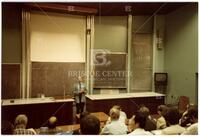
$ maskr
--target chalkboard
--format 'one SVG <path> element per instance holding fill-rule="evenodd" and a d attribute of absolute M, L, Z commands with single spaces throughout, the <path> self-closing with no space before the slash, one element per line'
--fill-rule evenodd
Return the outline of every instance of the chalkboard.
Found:
<path fill-rule="evenodd" d="M 126 70 L 127 54 L 125 53 L 107 53 L 102 56 L 101 54 L 96 54 L 94 60 L 94 88 L 126 88 L 126 80 L 127 74 Z"/>
<path fill-rule="evenodd" d="M 152 34 L 148 33 L 147 34 L 143 33 L 138 33 L 133 35 L 132 52 L 131 68 L 132 70 L 131 85 L 131 89 L 133 92 L 144 91 L 148 91 L 152 90 L 152 50 Z"/>
<path fill-rule="evenodd" d="M 31 93 L 32 97 L 37 97 L 38 94 L 45 94 L 45 96 L 54 96 L 52 97 L 60 96 L 64 96 L 70 95 L 68 96 L 73 96 L 73 86 L 77 81 L 77 76 L 79 75 L 83 75 L 85 71 L 85 63 L 79 62 L 62 63 L 56 62 L 32 62 L 32 82 Z"/>

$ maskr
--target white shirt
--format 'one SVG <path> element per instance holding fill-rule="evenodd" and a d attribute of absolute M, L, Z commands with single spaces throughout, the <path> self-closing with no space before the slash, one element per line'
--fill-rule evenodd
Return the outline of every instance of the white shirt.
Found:
<path fill-rule="evenodd" d="M 136 129 L 130 133 L 128 134 L 131 135 L 154 135 L 148 131 L 145 131 L 145 130 L 141 128 L 138 128 Z"/>
<path fill-rule="evenodd" d="M 166 127 L 166 128 L 162 130 L 162 134 L 165 135 L 177 135 L 182 134 L 185 130 L 185 128 L 184 128 L 177 124 L 178 125 L 172 125 L 168 127 Z"/>
<path fill-rule="evenodd" d="M 198 123 L 195 123 L 193 124 L 186 129 L 182 134 L 183 135 L 198 135 Z"/>
<path fill-rule="evenodd" d="M 125 112 L 121 111 L 120 110 L 120 115 L 119 120 L 123 122 L 125 122 L 127 118 L 127 116 Z"/>
<path fill-rule="evenodd" d="M 120 110 L 120 114 L 119 121 L 120 121 L 124 123 L 126 122 L 127 116 L 125 112 L 121 111 Z M 109 117 L 106 123 L 107 124 L 109 124 L 111 122 L 111 118 Z"/>
<path fill-rule="evenodd" d="M 156 122 L 157 128 L 158 129 L 162 129 L 166 127 L 166 122 L 164 117 L 162 115 L 161 117 L 157 119 L 157 124 Z"/>
<path fill-rule="evenodd" d="M 150 132 L 154 135 L 162 135 L 162 130 L 160 129 L 156 129 L 158 130 L 153 130 Z"/>
<path fill-rule="evenodd" d="M 107 134 L 116 135 L 120 135 L 127 134 L 128 129 L 126 125 L 124 125 L 126 124 L 118 120 L 114 120 L 116 121 L 110 121 L 112 122 L 106 125 L 105 126 L 102 130 L 101 134 Z"/>

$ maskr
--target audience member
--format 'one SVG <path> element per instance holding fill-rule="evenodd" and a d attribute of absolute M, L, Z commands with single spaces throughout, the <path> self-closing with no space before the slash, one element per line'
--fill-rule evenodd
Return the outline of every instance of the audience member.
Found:
<path fill-rule="evenodd" d="M 127 128 L 127 127 L 124 122 L 119 121 L 120 113 L 120 111 L 119 110 L 115 108 L 111 108 L 110 113 L 109 112 L 110 116 L 111 122 L 105 125 L 105 126 L 102 130 L 101 134 L 104 134 L 117 135 L 127 134 L 128 129 Z"/>
<path fill-rule="evenodd" d="M 3 135 L 12 135 L 14 130 L 14 127 L 12 123 L 8 121 L 2 121 L 1 132 Z"/>
<path fill-rule="evenodd" d="M 159 107 L 158 105 L 157 112 L 159 116 L 159 118 L 157 119 L 157 123 L 156 126 L 157 124 L 157 129 L 162 129 L 166 128 L 166 121 L 164 117 L 165 113 L 166 115 L 167 110 L 167 106 L 163 105 L 160 105 Z"/>
<path fill-rule="evenodd" d="M 65 131 L 58 133 L 56 134 L 58 135 L 80 135 L 81 133 L 80 134 L 80 129 L 76 129 L 74 130 Z M 80 121 L 86 116 L 90 114 L 88 111 L 83 111 L 85 112 L 81 113 L 80 117 Z"/>
<path fill-rule="evenodd" d="M 168 108 L 167 106 L 163 105 L 158 106 L 157 111 L 159 117 L 156 122 L 150 115 L 149 109 L 143 105 L 129 121 L 128 128 L 125 123 L 127 119 L 126 113 L 122 111 L 120 107 L 116 105 L 111 108 L 109 114 L 110 116 L 105 126 L 101 132 L 100 125 L 100 120 L 96 117 L 88 113 L 89 112 L 82 113 L 80 123 L 80 131 L 65 132 L 61 132 L 63 131 L 57 127 L 57 118 L 53 115 L 48 121 L 48 127 L 40 127 L 40 134 L 59 134 L 94 135 L 102 134 L 103 135 L 120 135 L 127 134 L 129 130 L 129 135 L 151 135 L 155 134 L 170 135 L 198 135 L 198 110 L 197 106 L 192 106 L 188 107 L 187 111 L 183 115 L 180 121 L 180 115 L 178 109 L 174 107 Z M 15 124 L 15 129 L 11 122 L 5 121 L 2 122 L 2 134 L 33 135 L 37 133 L 32 129 L 26 129 L 28 121 L 27 115 L 21 114 L 16 117 L 14 124 Z M 179 125 L 179 121 L 183 125 L 188 125 L 187 129 Z"/>
<path fill-rule="evenodd" d="M 83 135 L 98 135 L 100 132 L 100 120 L 96 117 L 90 114 L 89 114 L 85 116 L 81 119 L 80 126 L 80 133 Z"/>
<path fill-rule="evenodd" d="M 147 118 L 145 114 L 138 111 L 129 121 L 129 132 L 132 132 L 128 135 L 152 135 L 149 131 L 145 131 L 144 127 L 145 129 L 146 120 Z"/>
<path fill-rule="evenodd" d="M 126 113 L 123 111 L 122 110 L 120 106 L 116 105 L 112 107 L 115 108 L 119 110 L 120 112 L 119 121 L 120 121 L 126 124 L 128 120 L 127 117 Z M 109 124 L 111 122 L 111 118 L 109 117 L 106 123 L 107 124 Z"/>
<path fill-rule="evenodd" d="M 90 114 L 88 111 L 85 111 L 81 113 L 80 117 L 80 121 L 86 116 Z M 80 135 L 80 131 L 78 130 L 73 130 L 72 133 L 72 135 Z"/>
<path fill-rule="evenodd" d="M 192 104 L 188 105 L 187 104 L 187 109 L 182 115 L 181 119 L 179 120 L 179 124 L 183 127 L 189 127 L 187 126 L 191 125 L 190 118 L 188 115 L 188 110 L 193 107 L 195 106 Z"/>
<path fill-rule="evenodd" d="M 189 108 L 187 115 L 189 117 L 191 125 L 185 130 L 187 131 L 185 131 L 181 134 L 186 135 L 198 135 L 198 110 L 197 106 L 192 106 L 194 107 Z"/>
<path fill-rule="evenodd" d="M 157 130 L 156 129 L 156 121 L 150 116 L 150 112 L 148 108 L 144 106 L 142 106 L 141 108 L 140 106 L 139 112 L 140 112 L 146 116 L 146 118 L 147 116 L 145 125 L 144 129 L 147 131 Z"/>
<path fill-rule="evenodd" d="M 21 114 L 17 116 L 15 120 L 15 127 L 14 134 L 21 135 L 33 135 L 37 133 L 32 129 L 26 129 L 27 123 L 28 123 L 28 119 L 26 115 L 22 114 Z"/>
<path fill-rule="evenodd" d="M 167 135 L 178 135 L 184 132 L 185 130 L 185 128 L 181 127 L 179 124 L 179 119 L 180 117 L 178 109 L 174 107 L 170 108 L 169 108 L 166 114 L 167 115 L 164 115 L 167 125 L 169 125 L 169 127 L 166 127 L 166 128 L 162 130 L 162 134 Z"/>
<path fill-rule="evenodd" d="M 53 116 L 49 118 L 51 119 L 48 120 L 48 127 L 41 127 L 40 130 L 40 134 L 44 134 L 43 135 L 45 134 L 48 135 L 57 134 L 63 131 L 61 129 L 56 127 L 57 123 L 57 118 L 54 116 Z"/>

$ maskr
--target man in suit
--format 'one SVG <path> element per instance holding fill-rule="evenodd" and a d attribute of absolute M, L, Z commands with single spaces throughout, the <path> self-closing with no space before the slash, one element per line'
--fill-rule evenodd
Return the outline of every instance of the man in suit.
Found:
<path fill-rule="evenodd" d="M 83 84 L 83 79 L 80 75 L 78 78 L 78 83 L 75 84 L 74 89 L 74 97 L 76 105 L 76 113 L 78 114 L 82 114 L 83 110 L 84 110 L 85 102 L 86 98 L 85 100 L 86 88 L 86 86 L 84 82 Z"/>

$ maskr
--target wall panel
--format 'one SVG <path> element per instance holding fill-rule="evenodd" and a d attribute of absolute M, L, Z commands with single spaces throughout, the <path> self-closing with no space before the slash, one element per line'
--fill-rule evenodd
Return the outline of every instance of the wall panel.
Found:
<path fill-rule="evenodd" d="M 2 99 L 11 99 L 20 98 L 20 64 L 2 64 L 2 92 L 1 96 L 2 94 Z"/>

